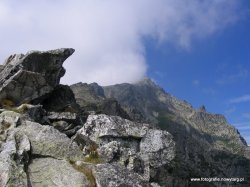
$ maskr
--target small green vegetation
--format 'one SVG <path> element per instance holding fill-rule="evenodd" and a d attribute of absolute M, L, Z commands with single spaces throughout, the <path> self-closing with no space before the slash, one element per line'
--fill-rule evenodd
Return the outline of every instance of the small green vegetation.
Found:
<path fill-rule="evenodd" d="M 14 112 L 22 114 L 28 111 L 29 108 L 27 104 L 22 104 L 22 105 L 18 107 L 15 107 L 8 109 Z"/>
<path fill-rule="evenodd" d="M 74 108 L 70 106 L 66 106 L 68 107 L 64 108 L 63 112 L 64 110 L 64 112 L 77 113 L 78 111 Z"/>
<path fill-rule="evenodd" d="M 242 155 L 244 154 L 244 149 L 242 148 L 243 147 L 234 142 L 227 140 L 222 140 L 222 141 L 226 148 L 230 150 L 234 153 L 236 153 Z"/>
<path fill-rule="evenodd" d="M 97 150 L 98 146 L 96 144 L 92 144 L 90 145 L 88 151 L 89 149 L 89 154 L 85 157 L 84 161 L 87 162 L 94 164 L 97 164 L 102 162 L 102 161 L 99 155 Z"/>
<path fill-rule="evenodd" d="M 80 172 L 84 174 L 89 182 L 90 186 L 88 187 L 94 187 L 98 186 L 96 184 L 96 180 L 91 169 L 92 168 L 90 168 L 87 166 L 83 164 L 78 165 L 73 161 L 69 161 L 69 162 L 72 166 L 75 169 Z"/>
<path fill-rule="evenodd" d="M 29 108 L 27 103 L 25 103 L 21 105 L 18 107 L 17 108 L 15 102 L 9 99 L 3 99 L 1 100 L 0 101 L 0 108 L 1 108 L 11 111 L 18 113 L 22 113 L 21 114 L 26 112 Z"/>
<path fill-rule="evenodd" d="M 9 99 L 4 99 L 0 100 L 0 107 L 6 109 L 12 108 L 16 106 L 15 105 L 14 101 L 13 101 Z"/>
<path fill-rule="evenodd" d="M 174 118 L 171 114 L 160 112 L 158 117 L 157 118 L 159 127 L 162 129 L 167 129 L 167 127 L 168 125 L 173 123 L 174 122 Z"/>
<path fill-rule="evenodd" d="M 99 156 L 98 153 L 94 153 L 96 154 L 91 154 L 85 157 L 84 161 L 87 162 L 94 164 L 98 164 L 103 162 L 102 161 Z"/>
<path fill-rule="evenodd" d="M 5 141 L 7 136 L 6 135 L 6 130 L 10 128 L 11 126 L 11 124 L 3 120 L 0 125 L 0 142 L 1 142 Z"/>

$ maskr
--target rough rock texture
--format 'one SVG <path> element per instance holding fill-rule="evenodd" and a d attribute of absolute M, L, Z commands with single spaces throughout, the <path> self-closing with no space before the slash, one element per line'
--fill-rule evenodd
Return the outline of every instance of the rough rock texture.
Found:
<path fill-rule="evenodd" d="M 81 108 L 87 111 L 93 111 L 98 114 L 102 114 L 113 115 L 122 117 L 126 119 L 130 119 L 130 118 L 126 112 L 122 109 L 119 103 L 115 99 L 111 98 L 107 98 L 105 97 L 103 88 L 98 85 L 98 84 L 94 83 L 90 84 L 82 83 L 78 83 L 70 86 L 75 96 L 77 104 L 79 104 Z"/>
<path fill-rule="evenodd" d="M 85 143 L 86 143 L 86 139 L 90 139 L 89 142 L 93 142 L 98 145 L 99 149 L 99 155 L 103 157 L 107 162 L 116 162 L 141 175 L 145 180 L 150 181 L 150 174 L 151 170 L 155 172 L 158 171 L 158 168 L 170 163 L 174 159 L 175 155 L 175 144 L 172 139 L 172 135 L 165 131 L 150 128 L 150 125 L 137 123 L 121 118 L 117 116 L 110 116 L 102 114 L 100 115 L 90 115 L 82 129 L 77 132 L 77 135 L 82 135 Z M 89 146 L 88 144 L 84 146 Z"/>
<path fill-rule="evenodd" d="M 58 84 L 65 71 L 62 66 L 63 61 L 75 51 L 71 49 L 58 49 L 44 52 L 33 51 L 23 55 L 14 55 L 8 58 L 4 64 L 0 66 L 0 187 L 65 186 L 107 187 L 150 186 L 154 187 L 185 186 L 249 186 L 250 176 L 250 152 L 244 140 L 235 128 L 228 124 L 222 115 L 208 113 L 204 106 L 199 109 L 195 109 L 185 101 L 181 101 L 170 95 L 150 80 L 146 79 L 135 84 L 123 84 L 101 88 L 97 83 L 89 84 L 78 83 L 70 87 Z M 219 182 L 209 183 L 189 182 L 191 177 L 244 177 L 244 182 L 238 183 Z M 94 112 L 100 115 L 89 115 Z"/>
<path fill-rule="evenodd" d="M 196 184 L 190 182 L 190 177 L 198 176 L 199 177 L 209 177 L 213 176 L 222 177 L 229 177 L 240 176 L 245 177 L 245 182 L 250 180 L 250 172 L 249 170 L 250 162 L 247 158 L 247 146 L 245 141 L 240 135 L 238 131 L 227 122 L 224 116 L 217 114 L 212 114 L 207 112 L 204 106 L 198 109 L 194 109 L 188 102 L 179 100 L 167 93 L 161 88 L 149 79 L 145 79 L 135 84 L 120 84 L 112 86 L 103 87 L 106 98 L 115 98 L 133 119 L 133 111 L 137 111 L 144 117 L 138 118 L 142 122 L 146 122 L 151 124 L 155 124 L 161 128 L 166 130 L 172 134 L 176 143 L 176 156 L 174 164 L 162 169 L 161 173 L 156 173 L 154 180 L 162 185 L 165 184 L 177 186 L 184 186 L 188 184 L 192 186 Z M 200 184 L 196 183 L 199 187 Z M 223 183 L 217 184 L 222 185 Z"/>
<path fill-rule="evenodd" d="M 80 150 L 76 144 L 69 139 L 66 135 L 61 133 L 57 130 L 50 126 L 43 126 L 37 123 L 26 121 L 24 121 L 26 122 L 17 128 L 18 132 L 20 132 L 26 135 L 29 139 L 31 143 L 32 149 L 32 153 L 35 155 L 39 155 L 53 157 L 60 159 L 76 160 L 80 160 L 84 157 L 83 156 Z"/>
<path fill-rule="evenodd" d="M 54 112 L 49 112 L 48 114 L 48 118 L 52 124 L 53 127 L 71 137 L 72 136 L 82 127 L 84 119 L 76 113 L 68 112 L 60 112 L 62 113 Z"/>
<path fill-rule="evenodd" d="M 86 85 L 87 92 L 80 89 L 80 93 L 86 93 L 85 98 L 86 103 L 80 107 L 77 103 L 73 91 L 67 86 L 59 85 L 60 78 L 66 72 L 62 66 L 63 61 L 75 51 L 72 49 L 60 49 L 44 52 L 33 51 L 23 55 L 14 55 L 8 58 L 2 67 L 0 66 L 0 179 L 0 185 L 9 187 L 16 186 L 20 187 L 43 186 L 86 186 L 90 187 L 101 186 L 158 186 L 158 184 L 149 182 L 151 173 L 156 173 L 161 167 L 169 164 L 174 159 L 175 153 L 174 143 L 171 136 L 168 132 L 152 128 L 146 124 L 135 123 L 117 116 L 97 115 L 90 115 L 86 121 L 89 109 L 93 109 L 97 113 L 103 113 L 117 115 L 129 118 L 126 113 L 115 99 L 105 98 L 103 89 L 96 84 Z M 77 86 L 75 91 L 79 91 Z"/>
<path fill-rule="evenodd" d="M 88 182 L 84 174 L 75 171 L 69 162 L 74 161 L 83 160 L 84 156 L 77 144 L 71 141 L 66 135 L 61 133 L 52 127 L 51 126 L 43 125 L 30 121 L 25 114 L 22 114 L 11 111 L 5 111 L 0 114 L 0 126 L 2 134 L 0 142 L 0 186 L 46 186 L 88 186 Z"/>
<path fill-rule="evenodd" d="M 65 70 L 62 66 L 63 62 L 74 52 L 74 49 L 65 48 L 67 49 L 60 49 L 43 52 L 35 51 L 30 51 L 25 55 L 21 54 L 17 55 L 12 55 L 5 61 L 3 69 L 0 73 L 0 100 L 6 99 L 10 100 L 16 104 L 19 104 L 25 102 L 29 102 L 42 96 L 52 91 L 59 83 L 60 79 L 64 74 Z"/>
<path fill-rule="evenodd" d="M 119 165 L 115 164 L 100 164 L 95 167 L 94 173 L 96 180 L 97 187 L 106 187 L 104 186 L 111 187 L 123 187 L 121 186 L 128 187 L 153 187 L 147 182 L 143 181 L 139 175 L 133 172 L 130 172 L 124 168 Z"/>
<path fill-rule="evenodd" d="M 28 168 L 29 172 L 29 176 L 30 184 L 33 187 L 39 187 L 43 186 L 54 187 L 85 187 L 89 186 L 89 183 L 86 177 L 81 173 L 73 168 L 72 167 L 69 162 L 65 161 L 66 160 L 61 160 L 50 158 L 40 158 L 36 159 L 33 159 Z"/>
<path fill-rule="evenodd" d="M 23 135 L 16 136 L 12 131 L 1 147 L 0 158 L 0 186 L 7 187 L 18 186 L 22 187 L 23 186 L 27 186 L 27 175 L 25 171 L 25 164 L 27 164 L 29 159 L 28 153 L 30 150 L 30 144 L 28 139 L 27 136 Z"/>
<path fill-rule="evenodd" d="M 74 94 L 70 88 L 69 86 L 63 85 L 58 85 L 42 102 L 40 102 L 43 106 L 46 111 L 63 112 L 79 112 L 80 110 L 80 108 L 75 99 Z M 39 98 L 38 101 L 33 101 L 33 103 L 39 102 Z"/>

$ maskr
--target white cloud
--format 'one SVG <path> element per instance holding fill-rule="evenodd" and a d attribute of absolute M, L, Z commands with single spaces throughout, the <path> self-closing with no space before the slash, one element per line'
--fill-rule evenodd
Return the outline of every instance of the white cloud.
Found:
<path fill-rule="evenodd" d="M 245 80 L 247 79 L 249 75 L 249 71 L 246 69 L 240 66 L 236 68 L 234 68 L 234 73 L 230 74 L 224 74 L 221 78 L 216 81 L 216 83 L 221 85 L 233 83 L 236 83 L 240 81 Z"/>
<path fill-rule="evenodd" d="M 234 123 L 234 125 L 237 129 L 242 130 L 250 130 L 250 122 L 242 122 L 240 123 Z"/>
<path fill-rule="evenodd" d="M 208 88 L 204 88 L 203 87 L 202 92 L 209 95 L 216 95 L 217 93 L 217 91 L 213 88 L 209 87 Z"/>
<path fill-rule="evenodd" d="M 147 70 L 147 65 L 143 40 L 146 37 L 151 37 L 159 43 L 170 42 L 181 47 L 188 48 L 193 39 L 202 38 L 224 28 L 238 18 L 237 11 L 239 7 L 238 0 L 211 0 L 207 1 L 195 0 L 108 0 L 74 0 L 70 1 L 66 0 L 43 0 L 39 1 L 29 0 L 20 1 L 14 0 L 0 1 L 0 40 L 1 46 L 0 57 L 2 61 L 9 55 L 16 52 L 25 52 L 32 49 L 43 50 L 51 49 L 61 47 L 72 47 L 76 49 L 75 53 L 68 61 L 65 65 L 67 73 L 63 79 L 63 83 L 74 83 L 79 81 L 86 82 L 97 82 L 103 85 L 125 82 L 134 82 L 144 77 Z"/>
<path fill-rule="evenodd" d="M 233 107 L 231 108 L 230 108 L 224 111 L 225 115 L 228 116 L 235 112 L 237 110 L 235 109 L 237 108 Z"/>
<path fill-rule="evenodd" d="M 240 123 L 235 123 L 234 126 L 239 130 L 241 135 L 243 136 L 246 141 L 249 147 L 250 145 L 250 122 L 242 122 Z"/>
<path fill-rule="evenodd" d="M 249 102 L 250 100 L 250 95 L 244 95 L 236 98 L 232 98 L 234 99 L 229 100 L 229 103 L 233 103 L 231 104 L 236 103 Z"/>
<path fill-rule="evenodd" d="M 249 119 L 250 119 L 250 113 L 246 113 L 242 114 L 242 117 Z"/>
<path fill-rule="evenodd" d="M 192 83 L 194 86 L 199 86 L 200 85 L 200 81 L 198 80 L 193 80 Z"/>

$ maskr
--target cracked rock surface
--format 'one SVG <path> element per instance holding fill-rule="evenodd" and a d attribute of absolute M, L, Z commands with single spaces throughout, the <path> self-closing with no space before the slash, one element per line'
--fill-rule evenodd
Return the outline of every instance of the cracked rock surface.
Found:
<path fill-rule="evenodd" d="M 71 55 L 72 55 L 75 49 L 67 48 L 63 48 L 54 50 L 42 52 L 38 51 L 31 51 L 26 54 L 19 54 L 11 55 L 5 62 L 0 73 L 0 100 L 8 99 L 17 104 L 24 102 L 29 102 L 51 92 L 59 83 L 61 77 L 65 74 L 65 70 L 62 66 L 63 62 Z"/>
<path fill-rule="evenodd" d="M 136 123 L 117 116 L 103 115 L 89 115 L 88 109 L 79 106 L 70 87 L 59 84 L 60 78 L 64 75 L 65 71 L 62 64 L 75 50 L 66 48 L 42 52 L 38 51 L 33 51 L 23 54 L 10 56 L 0 68 L 0 187 L 100 187 L 155 186 L 159 185 L 150 181 L 150 173 L 159 171 L 173 160 L 175 153 L 175 144 L 168 132 L 153 128 L 146 124 Z M 105 100 L 101 111 L 111 114 L 124 114 L 116 100 Z M 94 87 L 94 90 L 99 90 L 101 95 L 100 87 Z M 108 110 L 111 105 L 111 111 Z"/>

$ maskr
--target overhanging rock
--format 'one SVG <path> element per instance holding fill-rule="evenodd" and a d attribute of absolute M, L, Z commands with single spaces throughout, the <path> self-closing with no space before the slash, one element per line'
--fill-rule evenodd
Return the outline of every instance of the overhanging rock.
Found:
<path fill-rule="evenodd" d="M 70 48 L 63 48 L 59 49 L 41 52 L 39 51 L 29 51 L 26 55 L 20 54 L 16 55 L 12 55 L 6 60 L 4 64 L 1 68 L 0 75 L 0 101 L 5 100 L 9 100 L 16 104 L 26 103 L 45 95 L 53 90 L 59 83 L 61 77 L 65 74 L 65 70 L 62 65 L 65 60 L 74 53 L 74 49 Z"/>

